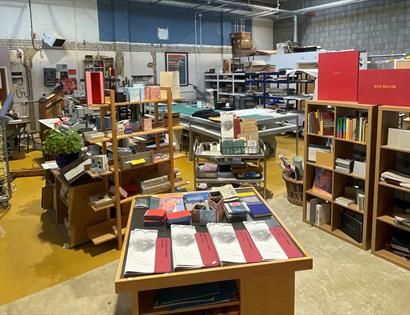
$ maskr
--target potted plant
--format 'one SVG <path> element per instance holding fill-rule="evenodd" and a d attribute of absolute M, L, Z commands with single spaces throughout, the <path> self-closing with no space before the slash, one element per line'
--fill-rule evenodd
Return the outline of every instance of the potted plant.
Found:
<path fill-rule="evenodd" d="M 73 130 L 66 131 L 62 131 L 54 129 L 47 132 L 47 136 L 45 140 L 42 145 L 42 150 L 45 155 L 51 156 L 56 159 L 56 162 L 60 169 L 77 159 L 81 150 L 83 144 L 80 134 Z"/>

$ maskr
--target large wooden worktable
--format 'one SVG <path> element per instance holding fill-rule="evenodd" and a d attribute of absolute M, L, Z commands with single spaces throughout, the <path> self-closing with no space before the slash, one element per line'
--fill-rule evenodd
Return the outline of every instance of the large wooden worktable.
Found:
<path fill-rule="evenodd" d="M 271 221 L 274 226 L 283 228 L 299 251 L 302 257 L 283 260 L 278 260 L 266 262 L 230 265 L 221 267 L 174 272 L 163 274 L 144 275 L 136 277 L 124 278 L 124 269 L 127 252 L 130 230 L 137 228 L 143 228 L 143 211 L 133 210 L 134 201 L 131 207 L 124 244 L 119 263 L 115 285 L 116 293 L 132 293 L 132 314 L 165 314 L 182 313 L 235 305 L 239 308 L 240 314 L 247 315 L 253 315 L 294 314 L 295 284 L 295 271 L 312 269 L 312 259 L 306 252 L 295 238 L 271 210 L 273 215 Z M 224 303 L 179 309 L 174 311 L 153 309 L 154 293 L 156 289 L 197 284 L 225 280 L 236 280 L 239 292 L 238 300 Z M 240 188 L 236 191 L 253 191 L 262 200 L 261 196 L 252 188 Z M 160 227 L 159 235 L 169 234 L 165 227 Z M 243 226 L 242 223 L 233 223 L 236 230 L 239 224 Z"/>

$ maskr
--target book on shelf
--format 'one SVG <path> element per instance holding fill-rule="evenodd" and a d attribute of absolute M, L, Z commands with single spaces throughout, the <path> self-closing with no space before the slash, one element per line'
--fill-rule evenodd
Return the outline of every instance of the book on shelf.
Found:
<path fill-rule="evenodd" d="M 340 230 L 357 242 L 360 243 L 362 242 L 363 218 L 364 217 L 360 214 L 347 209 L 343 209 L 341 212 L 340 219 Z"/>
<path fill-rule="evenodd" d="M 308 203 L 307 211 L 306 216 L 307 221 L 312 225 L 316 225 L 329 224 L 330 222 L 330 215 L 331 207 L 330 203 L 327 202 L 319 198 L 312 198 Z"/>
<path fill-rule="evenodd" d="M 393 229 L 390 241 L 390 245 L 392 249 L 397 251 L 402 254 L 401 256 L 407 255 L 408 257 L 410 254 L 410 233 L 402 230 L 397 229 Z"/>
<path fill-rule="evenodd" d="M 392 147 L 399 148 L 407 150 L 410 150 L 410 130 L 394 128 L 388 128 L 388 134 L 387 145 Z"/>
<path fill-rule="evenodd" d="M 366 142 L 366 137 L 368 126 L 368 121 L 366 113 L 361 113 L 357 112 L 355 116 L 344 116 L 336 118 L 336 137 L 352 141 L 362 142 Z"/>
<path fill-rule="evenodd" d="M 316 110 L 308 113 L 308 123 L 309 133 L 321 135 L 326 136 L 334 136 L 334 110 Z"/>
<path fill-rule="evenodd" d="M 318 192 L 319 193 L 323 193 L 327 195 L 332 194 L 332 171 L 316 167 L 315 170 L 315 175 L 313 185 L 314 190 Z"/>
<path fill-rule="evenodd" d="M 355 204 L 355 200 L 342 196 L 338 197 L 335 200 L 337 203 L 343 206 L 348 207 L 353 204 Z"/>
<path fill-rule="evenodd" d="M 227 280 L 229 281 L 212 282 L 187 286 L 169 288 L 157 290 L 155 291 L 154 304 L 154 310 L 166 309 L 171 310 L 176 310 L 182 308 L 192 307 L 196 306 L 221 303 L 235 300 L 237 299 L 238 291 L 234 280 Z"/>
<path fill-rule="evenodd" d="M 381 180 L 388 183 L 399 186 L 407 188 L 410 188 L 410 175 L 396 170 L 390 170 L 383 172 L 381 175 Z"/>
<path fill-rule="evenodd" d="M 311 162 L 316 162 L 317 158 L 317 152 L 324 152 L 328 153 L 332 152 L 332 151 L 331 147 L 327 145 L 323 145 L 309 144 L 308 149 L 308 161 Z"/>
<path fill-rule="evenodd" d="M 358 176 L 362 177 L 366 177 L 366 163 L 365 161 L 361 161 L 355 160 L 353 164 L 353 168 L 352 173 Z"/>
<path fill-rule="evenodd" d="M 338 158 L 336 158 L 335 163 L 335 168 L 336 170 L 348 173 L 351 173 L 353 169 L 353 166 L 354 160 L 350 159 Z"/>

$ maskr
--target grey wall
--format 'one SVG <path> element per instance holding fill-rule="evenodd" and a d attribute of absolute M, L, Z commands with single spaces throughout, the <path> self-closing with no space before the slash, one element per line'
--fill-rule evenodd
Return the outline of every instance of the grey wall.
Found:
<path fill-rule="evenodd" d="M 369 0 L 365 2 L 319 11 L 299 18 L 299 42 L 303 45 L 318 45 L 325 49 L 334 50 L 356 48 L 360 50 L 367 50 L 369 54 L 410 53 L 410 0 Z M 274 44 L 293 39 L 293 19 L 274 21 Z M 298 8 L 333 2 L 328 0 L 310 0 L 304 1 L 290 0 L 281 4 L 281 8 L 294 10 Z"/>

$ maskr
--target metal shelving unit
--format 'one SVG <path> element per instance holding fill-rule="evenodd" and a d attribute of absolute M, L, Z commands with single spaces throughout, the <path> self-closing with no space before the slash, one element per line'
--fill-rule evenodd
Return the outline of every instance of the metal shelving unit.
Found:
<path fill-rule="evenodd" d="M 221 96 L 245 96 L 245 92 L 238 92 L 237 89 L 238 85 L 244 85 L 245 81 L 245 72 L 239 72 L 237 73 L 205 73 L 205 79 L 204 81 L 207 87 L 217 89 L 217 100 L 219 101 Z M 228 86 L 230 83 L 229 91 L 221 91 L 221 88 Z"/>
<path fill-rule="evenodd" d="M 247 72 L 245 75 L 245 84 L 247 88 L 246 95 L 254 97 L 256 99 L 261 101 L 260 105 L 264 107 L 268 105 L 277 105 L 289 108 L 294 107 L 296 110 L 299 106 L 301 101 L 309 100 L 312 96 L 308 94 L 308 84 L 315 84 L 315 79 L 304 78 L 310 75 L 302 70 L 296 70 L 294 71 L 258 72 Z M 273 86 L 278 91 L 282 91 L 277 95 L 270 95 L 275 93 L 269 91 Z M 258 89 L 257 94 L 252 92 L 256 92 L 251 87 L 256 85 Z"/>
<path fill-rule="evenodd" d="M 199 145 L 198 141 L 195 141 L 193 151 L 194 183 L 195 191 L 198 183 L 217 184 L 263 184 L 263 193 L 265 200 L 267 195 L 266 181 L 267 177 L 267 164 L 266 147 L 262 140 L 260 143 L 259 154 L 206 154 L 199 152 Z M 259 162 L 263 161 L 263 174 L 261 178 L 249 179 L 227 178 L 223 177 L 207 178 L 202 178 L 197 176 L 197 168 L 199 164 L 200 159 L 213 160 L 219 161 L 220 159 L 231 160 L 234 158 L 240 158 L 244 160 L 256 160 Z"/>

